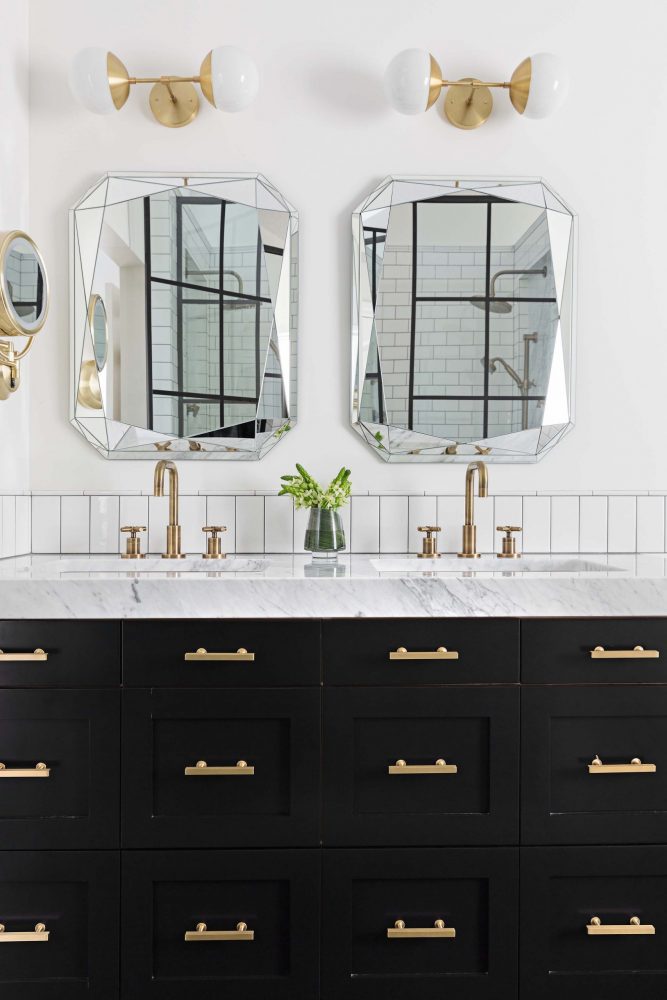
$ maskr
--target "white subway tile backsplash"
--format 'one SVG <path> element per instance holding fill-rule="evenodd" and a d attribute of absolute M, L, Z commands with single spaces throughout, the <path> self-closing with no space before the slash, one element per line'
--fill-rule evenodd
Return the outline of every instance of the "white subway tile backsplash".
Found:
<path fill-rule="evenodd" d="M 202 531 L 202 527 L 206 525 L 206 498 L 202 496 L 187 495 L 180 498 L 179 509 L 179 520 L 182 526 L 181 539 L 181 548 L 183 553 L 200 555 L 206 551 L 206 536 Z"/>
<path fill-rule="evenodd" d="M 587 553 L 608 551 L 607 546 L 607 497 L 595 496 L 582 496 L 580 502 L 579 551 Z"/>
<path fill-rule="evenodd" d="M 407 496 L 384 495 L 380 499 L 379 525 L 380 531 L 380 553 L 403 553 L 407 550 L 409 504 Z"/>
<path fill-rule="evenodd" d="M 61 512 L 61 497 L 53 495 L 38 495 L 32 497 L 32 553 L 60 553 L 60 546 L 61 532 L 60 528 Z"/>
<path fill-rule="evenodd" d="M 206 514 L 206 524 L 226 527 L 226 531 L 222 535 L 222 550 L 226 553 L 234 553 L 236 544 L 236 500 L 235 496 L 209 495 L 207 499 Z"/>
<path fill-rule="evenodd" d="M 377 553 L 379 549 L 379 496 L 353 496 L 351 500 L 351 543 L 352 551 L 362 553 Z"/>
<path fill-rule="evenodd" d="M 423 535 L 417 530 L 419 526 L 430 525 L 438 525 L 437 496 L 409 496 L 408 501 L 408 551 L 414 553 L 422 552 L 422 543 Z M 439 548 L 442 552 L 440 543 L 441 537 L 439 535 Z"/>
<path fill-rule="evenodd" d="M 551 503 L 549 497 L 527 496 L 523 498 L 522 545 L 523 551 L 527 553 L 549 553 L 551 543 Z"/>
<path fill-rule="evenodd" d="M 144 550 L 153 554 L 164 553 L 166 546 L 166 529 L 169 519 L 169 496 L 160 497 L 148 496 L 148 543 Z"/>
<path fill-rule="evenodd" d="M 637 496 L 637 531 L 636 548 L 637 552 L 653 553 L 665 551 L 665 501 L 663 496 Z"/>
<path fill-rule="evenodd" d="M 0 509 L 2 523 L 0 529 L 0 553 L 3 558 L 16 556 L 16 496 L 4 496 L 0 498 Z"/>
<path fill-rule="evenodd" d="M 61 536 L 60 551 L 64 552 L 84 554 L 90 552 L 90 499 L 86 496 L 75 496 L 63 496 L 61 502 Z"/>
<path fill-rule="evenodd" d="M 264 548 L 267 553 L 292 553 L 294 545 L 294 512 L 293 501 L 290 496 L 282 496 L 274 495 L 265 497 L 265 533 Z"/>
<path fill-rule="evenodd" d="M 263 496 L 239 496 L 236 500 L 236 553 L 264 553 L 264 505 L 265 501 Z"/>
<path fill-rule="evenodd" d="M 556 495 L 551 498 L 551 527 L 550 550 L 554 552 L 570 553 L 578 551 L 579 543 L 580 496 L 572 496 Z"/>
<path fill-rule="evenodd" d="M 496 533 L 495 528 L 495 497 L 488 496 L 484 498 L 475 498 L 475 518 L 477 526 L 477 548 L 480 553 L 492 553 L 494 550 Z M 461 527 L 464 520 L 464 513 L 463 498 L 461 498 Z M 460 526 L 459 531 L 459 538 L 461 538 L 462 532 Z"/>
<path fill-rule="evenodd" d="M 119 551 L 119 519 L 120 497 L 111 495 L 95 495 L 90 497 L 90 553 L 113 553 Z M 130 523 L 146 524 L 144 522 L 130 522 Z"/>
<path fill-rule="evenodd" d="M 608 530 L 607 551 L 614 552 L 636 552 L 637 514 L 637 496 L 617 495 L 609 495 L 608 502 Z"/>
<path fill-rule="evenodd" d="M 31 549 L 31 498 L 26 495 L 18 495 L 16 498 L 16 555 L 21 555 L 30 553 Z"/>
<path fill-rule="evenodd" d="M 464 518 L 463 498 L 450 496 L 438 496 L 437 501 L 437 523 L 442 529 L 438 539 L 440 553 L 454 553 L 460 551 L 461 541 L 461 528 Z"/>

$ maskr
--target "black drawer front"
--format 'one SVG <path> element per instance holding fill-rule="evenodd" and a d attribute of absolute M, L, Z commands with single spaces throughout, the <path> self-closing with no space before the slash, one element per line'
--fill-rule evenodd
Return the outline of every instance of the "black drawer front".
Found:
<path fill-rule="evenodd" d="M 31 691 L 2 690 L 0 694 L 0 760 L 5 765 L 0 771 L 0 845 L 4 848 L 117 848 L 119 841 L 120 721 L 120 691 Z"/>
<path fill-rule="evenodd" d="M 120 624 L 115 622 L 87 621 L 35 621 L 0 621 L 0 687 L 40 688 L 61 687 L 93 687 L 116 686 L 120 685 Z M 47 656 L 46 660 L 13 659 L 26 654 L 34 654 L 36 650 L 42 650 Z"/>
<path fill-rule="evenodd" d="M 123 856 L 123 995 L 130 1000 L 220 1000 L 313 1000 L 317 995 L 319 946 L 320 852 L 311 850 L 291 851 L 269 850 L 264 851 L 126 852 Z M 185 940 L 185 933 L 195 931 L 198 924 L 205 924 L 208 931 L 235 930 L 240 922 L 254 933 L 254 940 Z"/>
<path fill-rule="evenodd" d="M 522 680 L 529 683 L 667 683 L 667 619 L 593 619 L 526 620 L 522 622 Z M 639 658 L 631 656 L 625 659 L 622 654 L 632 653 L 638 645 L 646 651 L 658 651 L 659 657 Z M 601 646 L 605 652 L 621 653 L 621 657 L 607 658 L 592 658 L 590 652 Z"/>
<path fill-rule="evenodd" d="M 322 1000 L 406 1000 L 440 1000 L 444 997 L 464 997 L 468 1000 L 516 997 L 518 930 L 517 926 L 518 850 L 500 848 L 485 850 L 330 850 L 324 851 Z M 432 928 L 441 919 L 456 937 L 389 938 L 387 932 L 402 920 L 407 929 Z"/>
<path fill-rule="evenodd" d="M 590 1000 L 600 998 L 607 1000 L 655 1000 L 664 995 L 667 960 L 664 937 L 667 920 L 667 849 L 663 847 L 605 847 L 565 848 L 522 848 L 521 877 L 522 908 L 521 913 L 522 995 L 550 1000 Z M 655 928 L 655 935 L 633 934 L 589 935 L 587 928 L 597 916 L 604 930 L 605 924 L 629 929 L 633 917 Z"/>
<path fill-rule="evenodd" d="M 515 682 L 519 679 L 519 624 L 514 620 L 430 619 L 385 619 L 332 621 L 323 623 L 323 657 L 325 682 L 330 685 L 428 685 Z M 390 654 L 402 648 L 411 653 L 436 652 L 440 647 L 459 654 L 457 659 L 390 659 Z"/>
<path fill-rule="evenodd" d="M 0 935 L 0 994 L 4 1000 L 116 1000 L 118 995 L 119 919 L 119 857 L 117 852 L 97 851 L 93 852 L 43 851 L 39 852 L 0 852 L 0 921 L 5 927 L 4 935 Z M 36 924 L 43 924 L 49 936 L 47 941 L 14 942 L 3 937 L 17 932 L 34 932 Z"/>
<path fill-rule="evenodd" d="M 201 687 L 256 687 L 316 685 L 320 684 L 319 621 L 200 620 L 192 621 L 129 622 L 123 624 L 123 682 L 129 686 Z M 185 661 L 185 655 L 201 649 L 214 653 L 235 653 L 242 648 L 254 656 L 254 660 L 227 660 Z"/>
<path fill-rule="evenodd" d="M 537 688 L 522 691 L 522 842 L 530 844 L 610 844 L 667 842 L 667 687 Z M 627 771 L 618 773 L 609 769 L 620 765 Z M 643 762 L 641 766 L 631 764 L 632 759 Z M 592 763 L 597 758 L 602 765 Z"/>
<path fill-rule="evenodd" d="M 411 845 L 516 843 L 518 839 L 519 731 L 519 690 L 513 687 L 481 688 L 470 687 L 429 690 L 408 687 L 401 690 L 345 688 L 324 691 L 324 843 L 335 845 Z M 411 772 L 412 767 L 425 765 L 432 769 L 425 774 Z M 399 760 L 405 761 L 406 769 L 396 765 Z M 441 771 L 437 760 L 446 761 Z"/>
<path fill-rule="evenodd" d="M 124 799 L 123 842 L 125 846 L 191 847 L 315 845 L 319 844 L 320 694 L 319 689 L 281 689 L 268 691 L 197 691 L 187 690 L 123 691 L 123 715 Z M 231 773 L 215 774 L 195 766 L 201 761 L 212 767 L 235 767 L 240 760 L 247 765 Z M 185 774 L 185 768 L 195 768 L 195 774 Z"/>

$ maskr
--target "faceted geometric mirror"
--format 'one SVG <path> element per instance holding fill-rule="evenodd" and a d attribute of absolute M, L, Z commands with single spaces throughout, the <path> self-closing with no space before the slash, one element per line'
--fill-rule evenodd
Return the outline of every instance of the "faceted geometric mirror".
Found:
<path fill-rule="evenodd" d="M 104 457 L 119 459 L 153 459 L 159 451 L 183 459 L 260 460 L 296 422 L 296 351 L 298 288 L 298 218 L 294 209 L 263 176 L 255 174 L 207 174 L 185 177 L 157 174 L 107 174 L 71 210 L 72 423 Z"/>
<path fill-rule="evenodd" d="M 534 462 L 546 455 L 573 425 L 574 344 L 573 317 L 575 216 L 541 179 L 467 180 L 418 178 L 388 178 L 366 198 L 353 215 L 354 289 L 352 329 L 352 424 L 382 460 L 389 462 L 467 462 L 479 455 L 496 462 Z"/>

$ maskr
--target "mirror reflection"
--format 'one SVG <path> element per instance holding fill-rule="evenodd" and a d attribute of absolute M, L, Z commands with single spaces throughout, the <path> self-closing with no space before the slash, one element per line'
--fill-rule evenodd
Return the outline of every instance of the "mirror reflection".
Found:
<path fill-rule="evenodd" d="M 2 278 L 6 301 L 21 332 L 29 333 L 37 330 L 45 317 L 46 301 L 44 274 L 42 263 L 34 244 L 23 235 L 14 235 L 10 240 L 5 252 Z"/>
<path fill-rule="evenodd" d="M 104 368 L 107 359 L 108 345 L 107 316 L 103 300 L 99 295 L 92 295 L 89 310 L 89 324 L 91 329 L 96 366 L 99 372 Z"/>

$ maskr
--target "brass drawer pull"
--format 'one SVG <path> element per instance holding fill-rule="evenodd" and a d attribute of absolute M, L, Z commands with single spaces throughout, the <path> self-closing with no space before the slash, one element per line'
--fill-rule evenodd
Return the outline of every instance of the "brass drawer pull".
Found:
<path fill-rule="evenodd" d="M 602 646 L 597 646 L 589 652 L 592 659 L 644 659 L 653 658 L 658 659 L 660 654 L 658 650 L 648 650 L 643 647 L 638 645 L 631 650 L 615 649 L 606 649 Z"/>
<path fill-rule="evenodd" d="M 404 647 L 400 647 L 395 651 L 389 651 L 389 660 L 459 660 L 459 655 L 458 651 L 451 651 L 442 646 L 433 651 L 409 651 Z"/>
<path fill-rule="evenodd" d="M 643 763 L 639 757 L 632 758 L 629 764 L 604 764 L 597 754 L 588 766 L 588 770 L 589 774 L 619 774 L 642 773 L 656 773 L 658 767 L 654 764 Z"/>
<path fill-rule="evenodd" d="M 34 931 L 7 932 L 4 925 L 0 923 L 0 944 L 5 943 L 19 942 L 30 943 L 48 942 L 50 932 L 46 930 L 45 925 L 40 922 L 35 925 Z"/>
<path fill-rule="evenodd" d="M 254 941 L 254 931 L 248 929 L 244 922 L 239 922 L 236 926 L 236 930 L 230 930 L 208 931 L 206 923 L 197 923 L 195 931 L 186 931 L 184 937 L 185 942 L 200 941 Z"/>
<path fill-rule="evenodd" d="M 444 759 L 438 758 L 433 765 L 409 765 L 404 759 L 398 759 L 394 765 L 389 765 L 387 770 L 389 775 L 402 774 L 458 774 L 458 766 L 455 764 L 447 764 Z"/>
<path fill-rule="evenodd" d="M 655 926 L 650 924 L 641 924 L 640 920 L 637 916 L 632 916 L 628 924 L 603 924 L 598 916 L 593 916 L 587 927 L 587 935 L 592 936 L 619 935 L 656 935 Z"/>
<path fill-rule="evenodd" d="M 45 662 L 48 658 L 48 654 L 42 648 L 36 648 L 33 653 L 27 652 L 20 652 L 6 653 L 0 650 L 0 662 Z"/>
<path fill-rule="evenodd" d="M 7 768 L 5 764 L 0 762 L 0 778 L 46 778 L 50 777 L 51 770 L 44 762 L 38 762 L 34 768 Z"/>
<path fill-rule="evenodd" d="M 255 658 L 255 653 L 249 653 L 245 648 L 241 647 L 235 652 L 209 652 L 204 648 L 200 648 L 195 652 L 186 652 L 183 659 L 187 662 L 198 661 L 196 662 L 209 661 L 237 661 L 252 662 Z"/>
<path fill-rule="evenodd" d="M 403 938 L 403 939 L 426 938 L 456 938 L 456 929 L 453 927 L 446 927 L 444 920 L 440 919 L 435 920 L 433 927 L 418 927 L 410 928 L 406 927 L 405 922 L 399 919 L 395 922 L 394 927 L 387 928 L 387 938 L 392 939 Z"/>
<path fill-rule="evenodd" d="M 249 766 L 245 760 L 238 760 L 236 765 L 224 766 L 209 766 L 206 761 L 198 761 L 196 766 L 186 766 L 184 770 L 185 776 L 251 776 L 255 774 L 255 770 L 254 766 Z"/>

